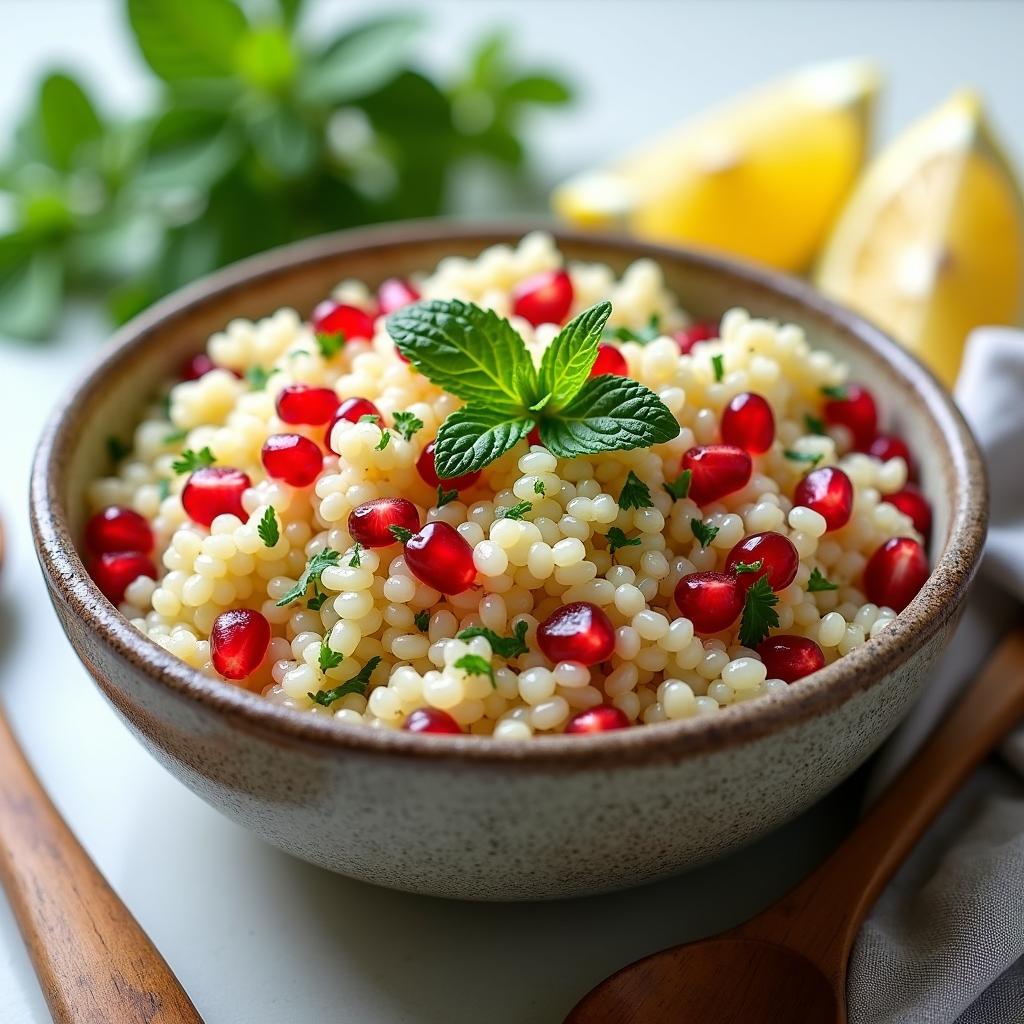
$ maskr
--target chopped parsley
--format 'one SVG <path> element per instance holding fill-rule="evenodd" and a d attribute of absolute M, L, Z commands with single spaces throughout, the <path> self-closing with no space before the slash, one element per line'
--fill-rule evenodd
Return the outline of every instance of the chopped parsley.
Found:
<path fill-rule="evenodd" d="M 660 317 L 659 313 L 653 313 L 646 326 L 638 330 L 623 326 L 606 329 L 602 335 L 606 338 L 610 338 L 621 341 L 630 341 L 645 345 L 661 336 L 660 327 Z"/>
<path fill-rule="evenodd" d="M 812 468 L 816 466 L 825 456 L 821 453 L 807 453 L 796 451 L 792 449 L 784 449 L 783 453 L 786 458 L 794 462 L 811 464 Z"/>
<path fill-rule="evenodd" d="M 322 641 L 320 645 L 318 657 L 318 662 L 321 673 L 325 673 L 329 670 L 338 667 L 344 659 L 344 655 L 340 652 L 336 652 L 331 649 L 326 641 Z"/>
<path fill-rule="evenodd" d="M 395 411 L 392 418 L 394 429 L 400 433 L 403 438 L 408 441 L 420 430 L 424 427 L 424 422 L 412 413 L 408 411 Z"/>
<path fill-rule="evenodd" d="M 808 581 L 807 590 L 812 593 L 817 592 L 830 591 L 834 591 L 838 589 L 838 585 L 827 579 L 821 572 L 819 568 L 815 567 L 812 571 Z"/>
<path fill-rule="evenodd" d="M 458 498 L 458 490 L 445 490 L 443 485 L 439 484 L 437 488 L 437 498 L 436 507 L 440 509 L 450 502 Z"/>
<path fill-rule="evenodd" d="M 724 378 L 724 354 L 718 354 L 713 356 L 712 357 L 712 365 L 714 376 L 716 382 L 722 382 Z"/>
<path fill-rule="evenodd" d="M 618 499 L 618 505 L 621 510 L 636 509 L 654 507 L 649 487 L 630 469 L 625 483 Z"/>
<path fill-rule="evenodd" d="M 804 415 L 804 422 L 808 433 L 816 435 L 827 436 L 827 431 L 823 420 L 811 414 L 808 413 Z"/>
<path fill-rule="evenodd" d="M 701 520 L 696 518 L 691 518 L 690 523 L 695 539 L 697 539 L 702 549 L 707 548 L 719 532 L 719 528 L 705 523 Z"/>
<path fill-rule="evenodd" d="M 356 422 L 361 423 L 367 422 L 372 423 L 376 423 L 382 418 L 377 414 L 362 414 Z"/>
<path fill-rule="evenodd" d="M 414 535 L 412 531 L 398 525 L 389 525 L 388 530 L 396 540 L 403 544 L 407 543 Z"/>
<path fill-rule="evenodd" d="M 692 477 L 692 471 L 688 469 L 681 472 L 677 478 L 673 481 L 667 481 L 662 485 L 664 490 L 675 500 L 685 499 L 688 495 Z"/>
<path fill-rule="evenodd" d="M 381 438 L 379 442 L 375 447 L 375 451 L 382 451 L 389 445 L 391 438 L 391 431 L 385 428 L 382 432 Z"/>
<path fill-rule="evenodd" d="M 316 339 L 320 352 L 324 359 L 329 359 L 336 355 L 340 350 L 345 342 L 346 338 L 343 332 L 330 333 L 316 332 Z"/>
<path fill-rule="evenodd" d="M 761 577 L 748 588 L 744 603 L 739 634 L 740 643 L 746 647 L 755 648 L 769 635 L 770 629 L 779 625 L 779 619 L 775 607 L 780 600 L 772 590 L 766 575 Z"/>
<path fill-rule="evenodd" d="M 623 547 L 639 546 L 642 542 L 640 537 L 628 538 L 620 528 L 616 527 L 611 527 L 606 535 L 609 553 L 614 557 L 617 550 Z"/>
<path fill-rule="evenodd" d="M 170 480 L 167 478 L 161 478 L 158 482 L 158 491 L 159 499 L 161 502 L 170 496 Z"/>
<path fill-rule="evenodd" d="M 172 469 L 179 475 L 190 473 L 198 469 L 210 467 L 215 463 L 216 459 L 208 446 L 197 452 L 191 449 L 186 449 L 177 460 L 172 463 Z"/>
<path fill-rule="evenodd" d="M 280 530 L 275 511 L 274 506 L 268 506 L 257 527 L 257 532 L 266 547 L 271 548 L 277 544 L 280 538 Z"/>
<path fill-rule="evenodd" d="M 849 397 L 846 385 L 839 385 L 835 386 L 822 386 L 821 393 L 827 397 L 837 400 L 845 400 Z"/>
<path fill-rule="evenodd" d="M 295 585 L 277 602 L 277 606 L 284 606 L 304 596 L 311 584 L 318 585 L 324 570 L 329 567 L 336 567 L 339 563 L 340 553 L 333 549 L 327 548 L 312 557 Z"/>
<path fill-rule="evenodd" d="M 538 478 L 534 480 L 533 492 L 543 497 L 546 495 L 545 485 L 544 485 L 543 481 Z"/>
<path fill-rule="evenodd" d="M 428 631 L 430 619 L 430 613 L 425 609 L 418 612 L 414 615 L 414 623 L 419 631 L 425 633 Z"/>
<path fill-rule="evenodd" d="M 514 635 L 508 637 L 502 636 L 485 627 L 470 627 L 458 633 L 458 639 L 467 640 L 477 637 L 484 637 L 490 645 L 493 653 L 505 659 L 511 659 L 528 652 L 529 648 L 525 641 L 528 625 L 526 621 L 519 621 L 514 628 Z"/>
<path fill-rule="evenodd" d="M 468 674 L 489 676 L 492 686 L 496 688 L 496 682 L 493 668 L 488 660 L 478 655 L 472 654 L 466 654 L 457 660 L 454 664 L 455 668 L 460 668 Z"/>
<path fill-rule="evenodd" d="M 325 592 L 321 591 L 318 583 L 314 581 L 314 595 L 307 603 L 307 608 L 314 611 L 319 611 L 327 600 L 329 595 Z"/>
<path fill-rule="evenodd" d="M 253 391 L 259 391 L 264 390 L 270 377 L 280 370 L 277 368 L 273 368 L 269 371 L 258 365 L 247 368 L 245 372 L 245 378 Z"/>
<path fill-rule="evenodd" d="M 163 438 L 163 443 L 169 445 L 178 444 L 186 438 L 188 433 L 188 429 L 179 429 L 168 433 Z"/>
<path fill-rule="evenodd" d="M 532 508 L 532 503 L 528 501 L 522 501 L 510 507 L 500 506 L 497 508 L 495 516 L 496 520 L 505 519 L 522 520 L 525 516 Z"/>
<path fill-rule="evenodd" d="M 382 659 L 376 656 L 371 658 L 353 678 L 338 686 L 328 690 L 318 690 L 315 694 L 311 692 L 306 695 L 320 706 L 329 707 L 335 702 L 350 693 L 365 695 L 369 682 L 370 676 Z"/>
<path fill-rule="evenodd" d="M 735 564 L 732 569 L 733 573 L 738 575 L 755 573 L 760 572 L 763 567 L 764 559 L 759 559 L 754 562 L 748 563 L 741 561 Z"/>
<path fill-rule="evenodd" d="M 352 550 L 352 554 L 349 563 L 348 563 L 350 567 L 357 568 L 361 566 L 361 560 L 362 546 L 360 543 L 356 542 Z"/>

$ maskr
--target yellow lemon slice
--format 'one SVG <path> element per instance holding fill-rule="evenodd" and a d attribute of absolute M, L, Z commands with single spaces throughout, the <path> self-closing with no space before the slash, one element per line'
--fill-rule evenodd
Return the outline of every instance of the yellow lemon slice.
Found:
<path fill-rule="evenodd" d="M 1018 323 L 1024 309 L 1024 205 L 1013 173 L 987 127 L 978 96 L 963 91 L 906 131 L 873 161 L 840 218 L 822 256 L 816 276 L 822 290 L 868 316 L 926 361 L 949 386 L 955 382 L 967 333 L 977 325 Z"/>
<path fill-rule="evenodd" d="M 809 68 L 693 120 L 608 167 L 569 180 L 555 191 L 551 200 L 557 215 L 581 227 L 618 227 L 652 240 L 697 244 L 754 259 L 783 270 L 807 269 L 854 183 L 865 156 L 872 106 L 880 78 L 872 65 L 856 59 Z"/>

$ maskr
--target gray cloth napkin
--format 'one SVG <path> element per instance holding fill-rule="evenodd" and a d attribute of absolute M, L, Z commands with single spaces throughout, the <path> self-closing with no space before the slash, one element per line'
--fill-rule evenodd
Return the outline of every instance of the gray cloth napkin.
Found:
<path fill-rule="evenodd" d="M 849 1020 L 857 1024 L 1024 1024 L 1024 732 L 1022 728 L 980 769 L 939 818 L 879 900 L 858 938 L 849 969 Z M 955 394 L 985 453 L 990 475 L 992 519 L 981 573 L 959 630 L 912 713 L 877 758 L 868 796 L 878 793 L 905 763 L 996 644 L 1001 634 L 1022 615 L 1024 596 L 1024 332 L 1006 328 L 984 328 L 972 334 Z"/>

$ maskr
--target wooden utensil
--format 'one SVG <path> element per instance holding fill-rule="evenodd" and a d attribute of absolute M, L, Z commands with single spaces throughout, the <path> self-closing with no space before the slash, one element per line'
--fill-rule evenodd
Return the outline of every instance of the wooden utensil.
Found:
<path fill-rule="evenodd" d="M 569 1014 L 564 1024 L 836 1024 L 845 1024 L 847 967 L 852 945 L 863 920 L 882 888 L 959 785 L 1024 713 L 1024 627 L 1005 638 L 972 685 L 902 773 L 831 856 L 792 891 L 750 921 L 716 936 L 664 950 L 627 966 L 592 989 Z"/>
<path fill-rule="evenodd" d="M 66 1024 L 202 1024 L 201 1017 L 154 945 L 87 855 L 53 805 L 28 764 L 4 718 L 0 714 L 0 878 L 25 941 L 54 1021 Z M 3 531 L 0 525 L 0 566 L 3 561 Z"/>

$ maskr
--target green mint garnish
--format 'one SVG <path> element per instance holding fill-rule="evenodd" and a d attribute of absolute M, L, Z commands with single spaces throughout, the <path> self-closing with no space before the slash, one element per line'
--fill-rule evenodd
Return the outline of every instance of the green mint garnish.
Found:
<path fill-rule="evenodd" d="M 693 517 L 690 521 L 691 528 L 695 538 L 698 540 L 702 549 L 707 548 L 717 535 L 720 528 L 706 524 L 701 520 Z"/>
<path fill-rule="evenodd" d="M 615 328 L 606 328 L 603 333 L 604 337 L 622 341 L 630 341 L 645 345 L 661 336 L 660 327 L 660 315 L 654 312 L 646 326 L 638 330 L 623 326 Z"/>
<path fill-rule="evenodd" d="M 575 317 L 558 333 L 535 368 L 525 344 L 510 323 L 491 311 L 457 300 L 430 300 L 403 308 L 388 317 L 388 330 L 400 353 L 432 382 L 468 403 L 448 417 L 438 433 L 434 465 L 441 480 L 476 471 L 506 453 L 537 425 L 543 445 L 562 458 L 649 446 L 670 440 L 679 434 L 679 423 L 656 395 L 637 381 L 612 375 L 589 376 L 611 308 L 608 302 L 599 303 Z"/>
<path fill-rule="evenodd" d="M 800 452 L 790 449 L 784 449 L 783 455 L 791 461 L 810 464 L 812 468 L 818 464 L 824 456 L 822 453 L 813 454 Z"/>
<path fill-rule="evenodd" d="M 808 413 L 804 415 L 804 422 L 808 433 L 812 434 L 825 436 L 827 433 L 824 422 L 819 418 Z"/>
<path fill-rule="evenodd" d="M 366 422 L 373 423 L 377 423 L 381 418 L 378 414 L 365 414 L 360 416 L 357 422 L 362 423 Z"/>
<path fill-rule="evenodd" d="M 191 449 L 186 449 L 177 460 L 172 463 L 172 469 L 179 475 L 190 473 L 201 468 L 206 468 L 213 465 L 216 459 L 209 447 L 204 447 L 198 452 Z"/>
<path fill-rule="evenodd" d="M 106 438 L 106 446 L 110 460 L 115 463 L 119 462 L 129 454 L 131 450 L 129 445 L 122 441 L 121 439 L 111 435 Z"/>
<path fill-rule="evenodd" d="M 326 673 L 327 671 L 340 665 L 344 659 L 344 655 L 340 652 L 336 652 L 331 649 L 326 641 L 322 641 L 320 645 L 318 657 L 318 662 L 321 673 Z"/>
<path fill-rule="evenodd" d="M 343 332 L 331 333 L 332 334 L 318 332 L 316 335 L 316 340 L 322 356 L 326 359 L 330 359 L 338 353 L 344 344 L 346 340 L 345 336 Z"/>
<path fill-rule="evenodd" d="M 821 393 L 827 397 L 837 400 L 846 400 L 848 397 L 848 391 L 845 385 L 840 385 L 836 386 L 822 386 Z"/>
<path fill-rule="evenodd" d="M 168 433 L 163 438 L 163 443 L 169 445 L 174 445 L 179 443 L 187 437 L 188 430 L 184 429 L 179 429 Z"/>
<path fill-rule="evenodd" d="M 260 366 L 254 366 L 249 368 L 245 372 L 245 378 L 253 391 L 257 391 L 264 390 L 270 377 L 280 371 L 276 367 L 268 371 Z"/>
<path fill-rule="evenodd" d="M 779 600 L 772 590 L 766 575 L 760 578 L 748 588 L 745 598 L 740 627 L 739 638 L 742 645 L 749 648 L 756 648 L 768 636 L 770 629 L 779 625 L 779 619 L 774 607 Z"/>
<path fill-rule="evenodd" d="M 496 683 L 493 668 L 488 660 L 478 655 L 472 654 L 465 654 L 454 663 L 454 667 L 463 669 L 467 674 L 482 675 L 488 676 L 491 682 L 492 687 L 496 687 Z"/>
<path fill-rule="evenodd" d="M 646 508 L 653 507 L 653 503 L 649 487 L 637 477 L 633 471 L 629 471 L 618 500 L 618 505 L 621 510 Z"/>
<path fill-rule="evenodd" d="M 430 619 L 430 613 L 425 609 L 418 612 L 414 615 L 414 623 L 419 631 L 425 633 L 428 631 Z"/>
<path fill-rule="evenodd" d="M 528 625 L 525 621 L 520 621 L 514 626 L 514 636 L 505 637 L 485 627 L 470 627 L 457 633 L 458 639 L 467 640 L 477 637 L 484 637 L 488 642 L 494 654 L 506 659 L 511 659 L 528 652 L 529 648 L 525 641 Z"/>
<path fill-rule="evenodd" d="M 352 554 L 348 566 L 356 568 L 361 566 L 361 558 L 362 546 L 360 543 L 356 542 L 352 550 Z"/>
<path fill-rule="evenodd" d="M 629 538 L 619 527 L 611 527 L 605 536 L 608 543 L 608 549 L 613 558 L 617 550 L 623 547 L 639 546 L 642 542 L 641 537 Z"/>
<path fill-rule="evenodd" d="M 813 592 L 834 591 L 838 589 L 838 584 L 833 583 L 825 577 L 816 566 L 812 571 L 808 581 L 807 591 L 813 593 Z"/>
<path fill-rule="evenodd" d="M 398 525 L 390 525 L 388 530 L 396 540 L 403 544 L 407 543 L 414 535 L 412 531 Z"/>
<path fill-rule="evenodd" d="M 724 378 L 724 354 L 719 354 L 712 357 L 712 364 L 714 376 L 716 382 L 722 382 Z"/>
<path fill-rule="evenodd" d="M 376 656 L 371 658 L 353 678 L 334 688 L 327 690 L 318 690 L 315 694 L 310 692 L 306 695 L 316 703 L 325 707 L 329 707 L 335 702 L 348 694 L 353 693 L 365 696 L 369 683 L 370 676 L 382 659 Z"/>
<path fill-rule="evenodd" d="M 314 591 L 314 595 L 307 603 L 307 609 L 315 611 L 319 611 L 326 602 L 329 596 L 326 592 L 321 591 L 318 584 L 315 580 L 313 584 Z"/>
<path fill-rule="evenodd" d="M 688 469 L 681 472 L 677 478 L 673 481 L 667 481 L 662 485 L 664 490 L 675 500 L 685 499 L 688 495 L 689 490 L 692 477 L 692 471 Z"/>
<path fill-rule="evenodd" d="M 759 559 L 754 562 L 748 563 L 741 561 L 735 564 L 732 568 L 732 572 L 738 575 L 755 573 L 760 572 L 763 567 L 764 559 Z"/>
<path fill-rule="evenodd" d="M 304 596 L 311 583 L 318 584 L 325 568 L 337 566 L 339 562 L 340 553 L 333 549 L 327 548 L 312 557 L 295 585 L 277 602 L 277 606 L 284 606 Z"/>
<path fill-rule="evenodd" d="M 445 490 L 443 486 L 439 484 L 437 488 L 437 496 L 436 507 L 441 508 L 448 503 L 458 498 L 459 490 Z"/>
<path fill-rule="evenodd" d="M 266 547 L 271 548 L 275 546 L 278 542 L 280 537 L 280 531 L 275 510 L 273 506 L 268 506 L 257 527 L 257 532 Z"/>
<path fill-rule="evenodd" d="M 515 505 L 508 507 L 500 506 L 496 509 L 495 520 L 505 519 L 522 520 L 525 516 L 533 507 L 531 502 L 527 501 L 521 501 Z"/>
<path fill-rule="evenodd" d="M 533 489 L 535 493 L 541 496 L 545 496 L 546 492 L 544 483 L 539 478 L 534 481 L 534 487 Z"/>
<path fill-rule="evenodd" d="M 408 441 L 420 430 L 424 427 L 424 422 L 409 411 L 396 411 L 392 416 L 394 429 L 399 432 L 404 439 Z"/>
<path fill-rule="evenodd" d="M 375 447 L 375 450 L 382 451 L 387 447 L 391 439 L 391 433 L 389 429 L 384 429 L 381 435 L 381 439 Z"/>

